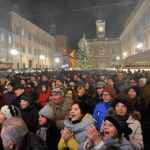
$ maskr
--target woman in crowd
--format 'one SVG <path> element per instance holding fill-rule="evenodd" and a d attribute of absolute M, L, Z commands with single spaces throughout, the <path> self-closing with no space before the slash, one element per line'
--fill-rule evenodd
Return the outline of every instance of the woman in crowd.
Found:
<path fill-rule="evenodd" d="M 114 88 L 115 88 L 116 92 L 116 93 L 120 93 L 119 92 L 116 87 L 115 83 L 115 79 L 113 77 L 109 77 L 108 80 L 107 84 L 109 85 L 107 86 L 110 86 Z"/>
<path fill-rule="evenodd" d="M 111 104 L 114 109 L 116 114 L 123 116 L 126 120 L 126 121 L 128 124 L 128 126 L 132 129 L 132 133 L 133 134 L 129 135 L 129 140 L 132 144 L 135 150 L 139 150 L 143 149 L 143 139 L 141 125 L 139 121 L 140 117 L 140 113 L 136 112 L 135 112 L 133 107 L 132 102 L 129 97 L 125 94 L 118 94 L 113 100 L 112 104 Z"/>
<path fill-rule="evenodd" d="M 87 126 L 88 126 L 94 123 L 94 122 L 93 118 L 91 114 L 89 114 L 88 107 L 85 103 L 80 102 L 76 102 L 72 104 L 70 112 L 70 117 L 66 118 L 64 122 L 65 129 L 63 130 L 61 130 L 61 138 L 59 142 L 58 147 L 59 150 L 64 150 L 62 149 L 68 148 L 72 150 L 79 149 L 81 149 L 80 144 L 81 146 L 81 143 L 85 142 L 87 138 Z"/>
<path fill-rule="evenodd" d="M 57 150 L 57 146 L 60 139 L 60 130 L 57 128 L 55 123 L 53 119 L 53 110 L 51 106 L 47 105 L 46 105 L 39 111 L 38 116 L 39 114 L 39 119 L 38 130 L 37 128 L 36 134 L 42 138 L 46 143 L 49 148 L 49 149 L 56 150 Z"/>
<path fill-rule="evenodd" d="M 77 91 L 78 95 L 78 101 L 85 102 L 86 104 L 88 97 L 84 88 L 85 87 L 78 87 Z"/>
<path fill-rule="evenodd" d="M 106 148 L 106 146 L 110 145 L 114 145 L 118 147 L 122 150 L 134 150 L 133 146 L 130 143 L 127 139 L 128 139 L 128 137 L 132 132 L 131 128 L 128 127 L 128 123 L 127 125 L 125 118 L 121 116 L 116 114 L 112 114 L 112 115 L 105 117 L 104 122 L 103 132 L 99 134 L 94 125 L 89 126 L 87 131 L 88 141 L 87 141 L 83 144 L 82 145 L 82 149 L 86 149 L 97 150 L 95 149 L 102 150 Z"/>
<path fill-rule="evenodd" d="M 43 108 L 46 104 L 46 101 L 49 97 L 49 95 L 51 91 L 51 89 L 48 85 L 48 84 L 43 82 L 41 85 L 42 89 L 42 91 L 39 98 L 36 102 L 36 103 L 41 105 Z"/>
<path fill-rule="evenodd" d="M 112 107 L 111 104 L 113 98 L 116 94 L 116 90 L 112 87 L 108 86 L 104 88 L 103 91 L 103 101 L 99 103 L 95 106 L 95 111 L 94 109 L 93 117 L 95 120 L 95 127 L 96 127 L 98 131 L 100 131 L 101 125 L 104 119 L 107 115 L 107 110 Z"/>
<path fill-rule="evenodd" d="M 33 104 L 33 101 L 31 96 L 26 94 L 27 95 L 23 95 L 21 98 L 20 106 L 19 108 L 21 112 L 21 116 L 25 123 L 26 123 L 28 130 L 34 133 L 36 132 L 38 123 L 38 110 L 35 106 L 35 104 Z"/>
<path fill-rule="evenodd" d="M 87 82 L 86 82 L 84 87 L 87 94 L 89 98 L 93 98 L 92 97 L 95 91 L 94 87 L 91 85 L 93 84 L 91 84 Z"/>
<path fill-rule="evenodd" d="M 128 95 L 133 101 L 134 110 L 137 111 L 141 112 L 139 113 L 141 114 L 143 112 L 144 108 L 144 103 L 141 101 L 140 96 L 140 88 L 139 90 L 138 86 L 133 86 L 129 88 Z"/>
<path fill-rule="evenodd" d="M 76 91 L 71 89 L 69 89 L 66 94 L 66 96 L 70 97 L 74 103 L 75 102 L 78 101 L 78 96 Z"/>

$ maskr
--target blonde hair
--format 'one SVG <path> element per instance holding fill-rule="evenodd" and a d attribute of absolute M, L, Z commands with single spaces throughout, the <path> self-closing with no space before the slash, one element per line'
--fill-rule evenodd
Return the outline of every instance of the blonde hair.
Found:
<path fill-rule="evenodd" d="M 87 93 L 86 92 L 84 88 L 85 87 L 78 87 L 77 91 L 77 93 L 80 89 L 83 95 Z"/>

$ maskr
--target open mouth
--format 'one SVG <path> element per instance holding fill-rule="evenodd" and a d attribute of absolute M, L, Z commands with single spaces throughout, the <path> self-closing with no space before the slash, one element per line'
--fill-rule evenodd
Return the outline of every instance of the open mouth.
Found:
<path fill-rule="evenodd" d="M 104 135 L 105 139 L 109 137 L 110 137 L 110 136 L 109 132 L 104 132 Z"/>

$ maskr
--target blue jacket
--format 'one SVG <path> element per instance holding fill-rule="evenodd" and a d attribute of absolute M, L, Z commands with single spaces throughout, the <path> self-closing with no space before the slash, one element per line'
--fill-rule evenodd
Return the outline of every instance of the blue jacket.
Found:
<path fill-rule="evenodd" d="M 100 131 L 100 128 L 102 123 L 104 119 L 107 115 L 107 111 L 110 107 L 111 109 L 111 107 L 110 103 L 107 103 L 107 104 L 103 101 L 99 103 L 95 106 L 94 114 L 93 112 L 93 117 L 95 121 L 95 124 L 94 124 L 98 131 Z"/>

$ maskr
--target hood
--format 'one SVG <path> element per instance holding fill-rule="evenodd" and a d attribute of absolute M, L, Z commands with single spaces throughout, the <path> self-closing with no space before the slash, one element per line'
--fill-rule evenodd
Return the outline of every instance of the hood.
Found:
<path fill-rule="evenodd" d="M 87 126 L 92 125 L 90 124 L 94 124 L 94 120 L 92 115 L 90 114 L 86 114 L 83 118 L 81 122 L 74 124 L 72 122 L 69 118 L 69 117 L 65 119 L 64 124 L 65 128 L 66 126 L 68 130 L 72 132 L 79 132 L 85 130 L 86 131 L 87 130 Z"/>

